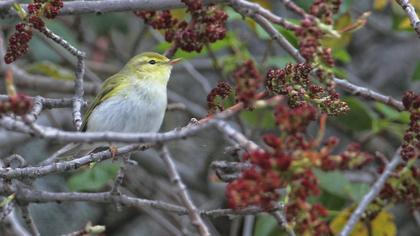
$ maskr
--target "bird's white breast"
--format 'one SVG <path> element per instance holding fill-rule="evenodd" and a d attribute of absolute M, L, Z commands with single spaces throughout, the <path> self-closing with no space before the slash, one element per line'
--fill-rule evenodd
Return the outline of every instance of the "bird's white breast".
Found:
<path fill-rule="evenodd" d="M 88 123 L 87 130 L 95 132 L 100 131 L 129 132 L 158 132 L 162 123 L 167 105 L 166 86 L 142 85 L 142 89 L 139 89 L 139 84 L 133 84 L 131 88 L 123 91 L 113 97 L 108 99 L 100 104 L 93 110 Z"/>

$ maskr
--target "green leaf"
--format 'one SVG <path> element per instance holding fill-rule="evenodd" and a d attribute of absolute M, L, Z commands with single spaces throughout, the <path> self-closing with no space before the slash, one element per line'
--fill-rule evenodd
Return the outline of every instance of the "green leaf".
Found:
<path fill-rule="evenodd" d="M 70 177 L 68 181 L 68 185 L 71 191 L 97 191 L 101 189 L 108 183 L 114 179 L 119 169 L 119 165 L 107 162 L 95 165 L 95 167 L 90 169 L 86 169 L 82 170 L 75 174 Z"/>
<path fill-rule="evenodd" d="M 278 226 L 278 225 L 275 219 L 270 215 L 259 215 L 257 218 L 253 235 L 256 236 L 279 236 L 286 235 Z"/>
<path fill-rule="evenodd" d="M 228 14 L 228 21 L 241 20 L 243 19 L 243 16 L 236 12 L 234 9 L 230 8 L 227 8 L 223 11 Z"/>
<path fill-rule="evenodd" d="M 44 62 L 38 62 L 33 64 L 29 66 L 27 70 L 29 73 L 36 74 L 44 75 L 54 79 L 61 80 L 74 80 L 75 76 L 73 72 L 64 68 L 61 67 L 51 62 L 47 61 L 42 61 Z"/>
<path fill-rule="evenodd" d="M 334 50 L 333 53 L 333 57 L 338 60 L 345 63 L 349 63 L 351 61 L 351 57 L 349 53 L 348 54 L 347 50 L 343 49 L 338 49 L 340 50 Z"/>
<path fill-rule="evenodd" d="M 290 56 L 277 56 L 273 57 L 269 57 L 266 63 L 267 63 L 268 66 L 275 66 L 281 68 L 285 67 L 287 63 L 294 63 L 294 59 Z"/>
<path fill-rule="evenodd" d="M 46 24 L 49 29 L 59 36 L 64 39 L 68 42 L 73 46 L 75 47 L 79 47 L 78 43 L 77 42 L 75 34 L 64 24 L 59 21 L 55 20 L 48 20 L 50 21 L 46 21 Z"/>
<path fill-rule="evenodd" d="M 272 110 L 265 108 L 261 108 L 259 109 L 255 109 L 251 111 L 242 111 L 240 115 L 240 117 L 244 120 L 247 125 L 253 128 L 257 128 L 268 129 L 275 128 L 275 118 L 274 118 Z"/>
<path fill-rule="evenodd" d="M 389 127 L 391 123 L 389 120 L 383 119 L 373 119 L 372 124 L 372 131 L 375 133 L 377 133 Z"/>
<path fill-rule="evenodd" d="M 35 61 L 42 61 L 44 60 L 49 61 L 53 61 L 59 64 L 62 60 L 62 58 L 56 54 L 56 52 L 51 49 L 46 43 L 39 38 L 37 37 L 33 37 L 29 43 L 29 51 Z"/>
<path fill-rule="evenodd" d="M 420 81 L 420 61 L 418 61 L 415 68 L 414 72 L 412 76 L 412 80 L 415 81 Z"/>
<path fill-rule="evenodd" d="M 387 118 L 387 119 L 392 120 L 397 120 L 400 118 L 401 114 L 401 113 L 390 107 L 382 103 L 376 102 L 375 104 L 375 108 Z"/>
<path fill-rule="evenodd" d="M 255 29 L 258 37 L 263 40 L 270 40 L 271 38 L 271 36 L 258 24 L 256 24 Z"/>
<path fill-rule="evenodd" d="M 99 35 L 106 35 L 110 33 L 113 29 L 117 29 L 119 31 L 123 33 L 127 33 L 129 28 L 128 26 L 129 26 L 127 14 L 130 14 L 135 15 L 130 12 L 126 12 L 128 13 L 109 13 L 99 16 L 91 14 L 89 15 L 84 15 L 82 18 L 82 22 L 86 22 L 84 23 L 89 26 L 89 29 L 91 29 L 97 33 Z M 141 22 L 141 19 L 138 19 L 139 22 Z"/>
<path fill-rule="evenodd" d="M 294 0 L 296 1 L 292 1 L 294 2 L 299 6 L 305 10 L 307 11 L 307 9 L 308 11 L 311 5 L 312 5 L 313 1 L 303 0 Z"/>
<path fill-rule="evenodd" d="M 282 35 L 295 47 L 299 46 L 298 45 L 298 41 L 296 35 L 291 31 L 283 28 L 283 27 L 277 25 L 273 27 L 275 27 L 281 35 Z M 265 40 L 270 40 L 271 38 L 271 37 L 260 25 L 256 24 L 255 29 L 257 35 L 260 39 Z"/>
<path fill-rule="evenodd" d="M 347 102 L 351 110 L 347 114 L 339 116 L 333 119 L 335 121 L 355 131 L 362 131 L 370 129 L 372 127 L 372 123 L 373 113 L 368 106 L 356 98 L 349 97 L 342 100 Z"/>
<path fill-rule="evenodd" d="M 345 198 L 332 194 L 326 191 L 321 191 L 321 194 L 318 196 L 312 196 L 309 198 L 309 202 L 313 204 L 316 203 L 320 203 L 324 206 L 329 210 L 329 214 L 331 211 L 332 210 L 341 210 L 347 203 L 346 204 L 347 200 Z"/>
<path fill-rule="evenodd" d="M 368 192 L 370 190 L 370 186 L 368 184 L 360 183 L 351 183 L 350 186 L 350 195 L 353 201 L 354 200 L 356 202 L 360 202 L 363 198 Z"/>
<path fill-rule="evenodd" d="M 345 199 L 351 199 L 356 202 L 360 201 L 362 197 L 366 194 L 369 189 L 368 185 L 360 183 L 353 183 L 349 182 L 346 178 L 341 172 L 337 171 L 324 172 L 318 169 L 314 169 L 314 173 L 319 181 L 319 186 L 324 190 L 334 195 L 341 197 Z"/>
<path fill-rule="evenodd" d="M 336 66 L 332 68 L 332 72 L 338 77 L 342 79 L 344 79 L 348 78 L 348 76 L 347 71 L 339 67 Z"/>

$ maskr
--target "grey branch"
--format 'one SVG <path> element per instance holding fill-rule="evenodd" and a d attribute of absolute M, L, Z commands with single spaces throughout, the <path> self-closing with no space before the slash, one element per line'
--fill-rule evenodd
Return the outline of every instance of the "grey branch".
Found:
<path fill-rule="evenodd" d="M 76 77 L 74 85 L 73 110 L 73 122 L 77 130 L 79 130 L 82 124 L 82 116 L 81 112 L 82 104 L 84 103 L 83 98 L 84 92 L 83 85 L 84 81 L 83 80 L 85 72 L 85 57 L 86 57 L 85 53 L 79 50 L 73 46 L 65 40 L 47 28 L 45 27 L 40 30 L 44 35 L 63 47 L 65 49 L 75 56 L 78 60 L 76 68 Z"/>
<path fill-rule="evenodd" d="M 351 216 L 340 233 L 340 236 L 347 236 L 349 235 L 367 207 L 378 195 L 382 189 L 386 181 L 391 174 L 395 169 L 401 162 L 402 160 L 400 156 L 400 149 L 398 149 L 394 155 L 392 161 L 388 163 L 385 169 L 379 178 L 372 187 L 370 191 L 365 195 L 354 212 L 353 212 Z"/>
<path fill-rule="evenodd" d="M 418 16 L 416 13 L 415 9 L 409 0 L 396 0 L 396 1 L 403 9 L 406 13 L 414 29 L 419 37 L 420 37 L 420 21 Z"/>
<path fill-rule="evenodd" d="M 92 154 L 86 155 L 79 158 L 73 160 L 60 162 L 36 167 L 12 168 L 0 168 L 0 176 L 4 178 L 9 178 L 32 177 L 37 177 L 44 176 L 49 174 L 62 172 L 75 170 L 81 167 L 89 164 L 93 162 L 100 162 L 111 158 L 113 155 L 110 150 L 106 150 Z M 128 145 L 117 149 L 117 156 L 121 155 L 135 151 L 145 149 L 151 146 L 146 145 L 140 145 Z"/>
<path fill-rule="evenodd" d="M 178 172 L 167 147 L 163 145 L 159 151 L 160 156 L 166 166 L 167 171 L 171 181 L 177 188 L 179 197 L 180 197 L 181 201 L 185 207 L 188 211 L 188 214 L 193 224 L 198 230 L 201 236 L 209 236 L 210 234 L 208 229 L 206 225 L 200 215 L 196 207 L 188 194 L 187 189 L 180 176 Z"/>
<path fill-rule="evenodd" d="M 34 97 L 30 97 L 33 101 L 34 106 L 33 109 L 36 113 L 40 110 L 39 109 L 45 110 L 43 109 L 63 108 L 71 107 L 72 105 L 72 98 L 48 98 L 40 96 L 36 96 Z M 5 101 L 9 99 L 9 95 L 1 95 L 0 93 L 0 101 Z M 83 106 L 87 106 L 87 102 L 83 102 Z"/>
<path fill-rule="evenodd" d="M 210 120 L 202 124 L 189 126 L 183 128 L 161 133 L 134 133 L 112 132 L 85 132 L 83 133 L 79 132 L 63 131 L 54 128 L 41 126 L 34 124 L 34 125 L 40 132 L 39 134 L 33 133 L 33 131 L 26 126 L 26 124 L 18 120 L 13 119 L 9 117 L 2 117 L 0 120 L 0 126 L 9 130 L 25 133 L 37 136 L 41 138 L 63 142 L 99 142 L 103 141 L 110 142 L 136 143 L 161 142 L 165 142 L 178 139 L 186 138 L 194 135 L 198 132 L 213 126 L 216 122 L 216 120 Z"/>
<path fill-rule="evenodd" d="M 80 0 L 78 1 L 74 1 L 64 2 L 64 7 L 60 10 L 59 15 L 76 15 L 92 13 L 97 14 L 101 14 L 109 12 L 133 11 L 138 10 L 151 11 L 160 10 L 164 10 L 180 8 L 186 7 L 181 1 L 177 0 L 128 0 L 107 0 L 106 2 L 102 1 L 84 1 Z M 16 12 L 10 9 L 7 13 L 0 14 L 0 18 L 17 18 L 18 16 Z M 204 4 L 213 4 L 225 1 L 221 0 L 203 0 Z M 28 4 L 22 4 L 23 8 L 27 9 Z"/>
<path fill-rule="evenodd" d="M 3 11 L 1 10 L 6 10 L 12 6 L 12 4 L 13 4 L 17 1 L 15 0 L 4 0 L 0 2 L 0 10 Z"/>
<path fill-rule="evenodd" d="M 5 228 L 7 228 L 16 236 L 30 236 L 29 232 L 21 225 L 16 216 L 15 211 L 17 210 L 13 210 L 11 213 L 11 214 L 8 215 L 3 224 Z"/>
<path fill-rule="evenodd" d="M 282 211 L 276 211 L 271 213 L 276 220 L 278 224 L 279 225 L 286 231 L 289 236 L 296 236 L 296 235 L 293 229 L 288 223 L 286 217 Z"/>
<path fill-rule="evenodd" d="M 34 190 L 26 188 L 21 188 L 16 196 L 19 201 L 30 203 L 69 202 L 81 202 L 110 203 L 117 202 L 126 207 L 148 208 L 152 208 L 175 213 L 182 215 L 188 214 L 188 210 L 183 207 L 161 201 L 144 199 L 132 197 L 123 194 L 119 195 L 114 195 L 109 192 L 95 193 L 71 192 L 53 192 Z M 230 215 L 243 215 L 256 214 L 264 212 L 261 208 L 255 207 L 248 207 L 240 210 L 228 209 L 199 210 L 200 214 L 205 216 L 218 217 Z M 4 185 L 0 184 L 0 194 L 10 194 L 10 191 Z M 280 207 L 272 210 L 277 210 L 282 208 L 282 206 L 278 206 Z"/>
<path fill-rule="evenodd" d="M 278 24 L 289 30 L 296 28 L 296 27 L 297 26 L 290 22 L 285 19 L 274 14 L 270 11 L 266 9 L 261 7 L 259 4 L 251 2 L 240 0 L 231 0 L 231 4 L 235 6 L 243 9 L 247 9 L 247 13 L 244 12 L 245 15 L 249 15 L 249 16 L 258 14 L 275 24 Z"/>
<path fill-rule="evenodd" d="M 38 229 L 29 211 L 29 209 L 28 205 L 24 205 L 20 206 L 22 217 L 29 228 L 31 233 L 31 235 L 35 236 L 39 236 L 40 234 Z"/>
<path fill-rule="evenodd" d="M 223 133 L 229 138 L 235 142 L 240 146 L 246 150 L 255 150 L 262 149 L 256 144 L 250 140 L 241 133 L 235 129 L 225 121 L 221 120 L 216 120 L 215 123 L 218 130 Z"/>

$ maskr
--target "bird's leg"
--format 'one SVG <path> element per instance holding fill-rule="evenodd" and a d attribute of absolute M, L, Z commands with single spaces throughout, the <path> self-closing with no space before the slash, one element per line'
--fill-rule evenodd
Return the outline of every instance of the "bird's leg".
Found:
<path fill-rule="evenodd" d="M 113 162 L 114 160 L 115 162 L 116 158 L 118 151 L 118 147 L 115 145 L 111 143 L 109 147 L 109 149 L 111 153 L 111 158 Z"/>

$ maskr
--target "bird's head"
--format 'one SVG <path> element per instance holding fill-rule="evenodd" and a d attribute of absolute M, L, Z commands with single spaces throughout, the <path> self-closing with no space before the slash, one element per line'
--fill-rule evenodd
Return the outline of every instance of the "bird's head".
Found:
<path fill-rule="evenodd" d="M 180 60 L 179 58 L 171 60 L 164 56 L 158 53 L 150 52 L 145 52 L 136 56 L 129 60 L 124 69 L 136 74 L 140 75 L 140 78 L 151 79 L 169 79 L 170 73 L 172 68 L 174 64 L 178 63 Z"/>

